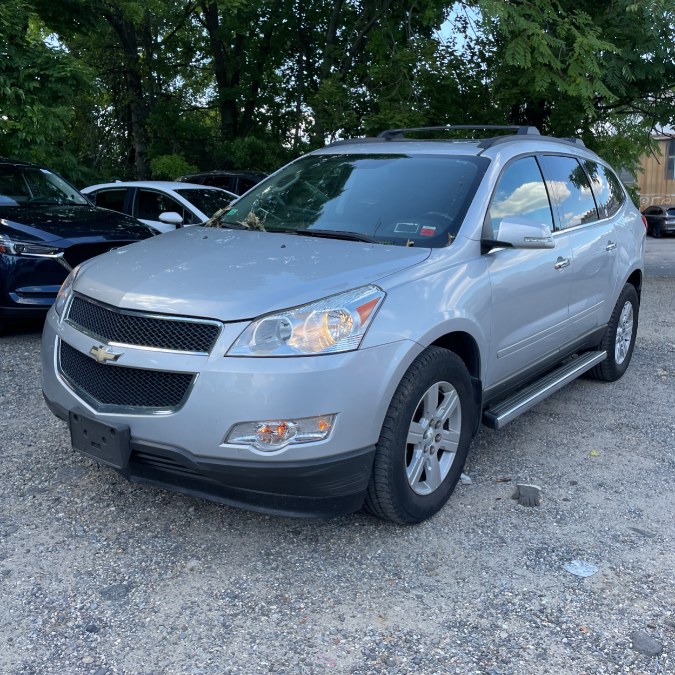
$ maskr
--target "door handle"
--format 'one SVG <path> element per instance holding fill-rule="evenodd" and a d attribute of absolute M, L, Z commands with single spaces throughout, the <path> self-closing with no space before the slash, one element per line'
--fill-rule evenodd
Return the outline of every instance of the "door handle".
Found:
<path fill-rule="evenodd" d="M 569 258 L 558 257 L 556 262 L 554 266 L 556 270 L 559 270 L 569 266 L 571 263 L 571 259 Z"/>
<path fill-rule="evenodd" d="M 610 240 L 607 244 L 606 247 L 606 251 L 611 251 L 615 249 L 616 249 L 617 244 L 614 242 Z"/>

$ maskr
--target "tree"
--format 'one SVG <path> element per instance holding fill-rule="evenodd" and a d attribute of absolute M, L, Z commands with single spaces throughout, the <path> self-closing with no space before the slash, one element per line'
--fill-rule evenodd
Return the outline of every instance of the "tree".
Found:
<path fill-rule="evenodd" d="M 39 162 L 49 161 L 55 168 L 62 170 L 74 169 L 76 163 L 67 141 L 76 111 L 74 103 L 79 93 L 88 91 L 90 74 L 65 50 L 49 42 L 44 27 L 31 12 L 28 4 L 19 0 L 11 5 L 0 5 L 0 155 Z M 59 148 L 58 154 L 53 152 L 55 146 Z"/>

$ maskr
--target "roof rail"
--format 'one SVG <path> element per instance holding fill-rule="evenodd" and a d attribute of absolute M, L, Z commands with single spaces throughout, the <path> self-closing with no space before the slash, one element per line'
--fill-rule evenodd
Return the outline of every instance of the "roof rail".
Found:
<path fill-rule="evenodd" d="M 342 145 L 349 145 L 359 143 L 380 143 L 386 140 L 384 138 L 376 137 L 360 137 L 362 138 L 341 139 L 330 143 L 325 147 L 332 147 Z"/>
<path fill-rule="evenodd" d="M 539 135 L 539 130 L 533 126 L 507 125 L 447 125 L 443 126 L 435 126 L 411 128 L 389 129 L 378 134 L 378 138 L 382 138 L 385 140 L 392 140 L 401 138 L 405 138 L 406 132 L 435 131 L 470 130 L 494 130 L 511 131 L 516 133 L 516 135 Z"/>

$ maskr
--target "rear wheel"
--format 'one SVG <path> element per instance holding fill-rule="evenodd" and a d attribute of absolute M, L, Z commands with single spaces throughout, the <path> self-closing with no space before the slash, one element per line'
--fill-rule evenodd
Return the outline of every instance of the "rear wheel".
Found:
<path fill-rule="evenodd" d="M 471 379 L 465 365 L 459 357 L 444 349 L 433 347 L 424 351 L 413 363 L 404 376 L 395 393 L 386 416 L 378 443 L 365 508 L 372 514 L 384 519 L 403 524 L 419 523 L 433 515 L 446 503 L 458 481 L 467 456 L 473 428 L 473 401 Z"/>
<path fill-rule="evenodd" d="M 590 377 L 606 381 L 614 381 L 620 378 L 625 372 L 630 362 L 633 352 L 638 324 L 639 301 L 636 289 L 630 284 L 626 284 L 616 304 L 599 349 L 607 351 L 607 358 L 589 372 Z"/>
<path fill-rule="evenodd" d="M 660 238 L 662 235 L 660 227 L 661 226 L 657 223 L 656 223 L 652 225 L 652 237 L 655 238 Z"/>

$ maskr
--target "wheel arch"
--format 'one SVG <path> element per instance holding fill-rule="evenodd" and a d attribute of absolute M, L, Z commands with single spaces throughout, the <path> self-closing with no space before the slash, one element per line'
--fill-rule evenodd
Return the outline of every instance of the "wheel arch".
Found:
<path fill-rule="evenodd" d="M 636 269 L 627 278 L 625 283 L 633 285 L 635 287 L 639 301 L 641 298 L 642 281 L 643 277 L 642 272 L 640 269 Z"/>
<path fill-rule="evenodd" d="M 437 338 L 430 346 L 437 346 L 448 350 L 456 354 L 463 361 L 471 378 L 473 392 L 474 420 L 472 435 L 476 434 L 481 423 L 483 394 L 481 376 L 481 358 L 479 345 L 472 335 L 463 331 L 453 331 Z"/>
<path fill-rule="evenodd" d="M 481 375 L 481 361 L 480 352 L 477 341 L 469 333 L 462 331 L 454 331 L 438 337 L 428 346 L 435 346 L 444 348 L 455 353 L 464 363 L 470 375 L 475 378 L 480 379 Z"/>

